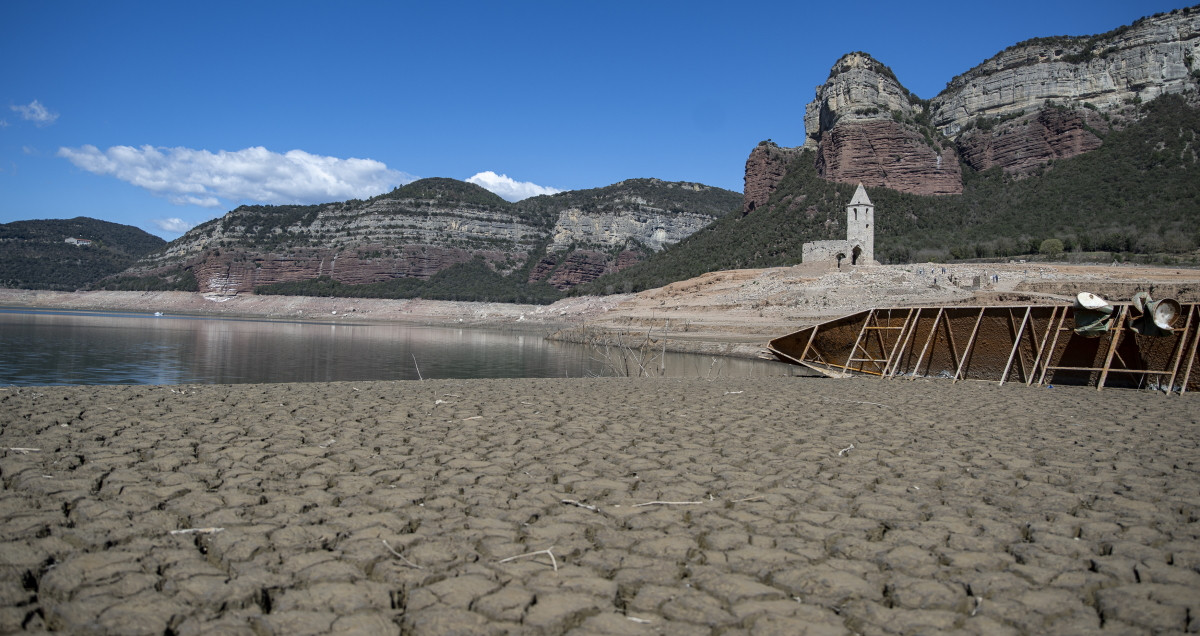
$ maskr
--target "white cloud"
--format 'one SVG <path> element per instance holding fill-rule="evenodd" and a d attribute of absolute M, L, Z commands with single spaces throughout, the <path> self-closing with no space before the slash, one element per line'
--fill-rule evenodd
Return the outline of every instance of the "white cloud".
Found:
<path fill-rule="evenodd" d="M 34 122 L 39 126 L 45 126 L 54 122 L 60 116 L 56 113 L 52 113 L 35 99 L 28 105 L 16 105 L 9 107 L 14 111 L 19 113 L 23 119 Z"/>
<path fill-rule="evenodd" d="M 195 226 L 177 217 L 175 218 L 155 219 L 150 222 L 162 231 L 172 233 L 183 233 Z"/>
<path fill-rule="evenodd" d="M 384 163 L 372 159 L 342 158 L 316 155 L 299 150 L 292 150 L 282 154 L 255 147 L 234 151 L 213 152 L 187 148 L 113 146 L 103 151 L 89 144 L 78 148 L 61 147 L 57 154 L 79 167 L 95 174 L 112 176 L 165 197 L 173 203 L 217 207 L 222 205 L 221 199 L 281 204 L 288 203 L 316 203 L 374 196 L 416 179 L 412 175 L 388 168 Z"/>
<path fill-rule="evenodd" d="M 561 190 L 550 187 L 541 186 L 530 182 L 519 182 L 503 174 L 499 175 L 492 171 L 485 171 L 476 174 L 465 181 L 481 186 L 506 200 L 514 202 L 534 196 L 559 193 Z"/>
<path fill-rule="evenodd" d="M 9 126 L 8 122 L 4 119 L 0 119 L 0 128 L 4 128 Z"/>

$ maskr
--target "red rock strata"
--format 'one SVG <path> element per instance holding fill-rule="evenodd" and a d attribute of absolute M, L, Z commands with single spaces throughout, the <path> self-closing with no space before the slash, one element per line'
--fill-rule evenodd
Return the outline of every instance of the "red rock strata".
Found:
<path fill-rule="evenodd" d="M 929 145 L 921 135 L 899 123 L 887 120 L 842 122 L 822 134 L 817 157 L 817 170 L 824 178 L 844 183 L 860 183 L 873 187 L 885 187 L 902 192 L 923 195 L 962 194 L 961 173 L 956 153 L 949 146 L 939 152 Z"/>
<path fill-rule="evenodd" d="M 766 204 L 786 172 L 787 165 L 796 155 L 798 149 L 788 148 L 781 148 L 772 142 L 766 141 L 760 143 L 750 154 L 745 165 L 743 215 L 748 214 L 758 207 Z"/>
<path fill-rule="evenodd" d="M 1093 111 L 1046 108 L 1036 115 L 1001 124 L 991 131 L 971 130 L 958 139 L 963 160 L 978 171 L 998 166 L 1007 172 L 1015 174 L 1028 174 L 1051 159 L 1061 159 L 1073 157 L 1100 147 L 1102 140 L 1093 131 L 1106 129 L 1107 125 L 1103 118 Z"/>

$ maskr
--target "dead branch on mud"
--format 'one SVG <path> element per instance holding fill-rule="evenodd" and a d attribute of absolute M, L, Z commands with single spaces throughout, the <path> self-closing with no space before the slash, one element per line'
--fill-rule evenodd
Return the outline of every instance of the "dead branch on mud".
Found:
<path fill-rule="evenodd" d="M 662 336 L 656 339 L 653 334 L 654 329 L 652 326 L 639 341 L 636 335 L 619 330 L 608 332 L 590 329 L 585 325 L 583 329 L 583 342 L 589 350 L 591 359 L 602 364 L 606 373 L 619 377 L 652 377 L 666 375 L 665 362 L 666 344 L 670 324 L 668 320 Z"/>

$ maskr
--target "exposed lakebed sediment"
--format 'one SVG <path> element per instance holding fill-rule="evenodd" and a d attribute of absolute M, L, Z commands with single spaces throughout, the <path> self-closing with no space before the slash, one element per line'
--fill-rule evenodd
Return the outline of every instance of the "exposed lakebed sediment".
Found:
<path fill-rule="evenodd" d="M 0 631 L 53 629 L 79 633 L 675 633 L 1080 633 L 1111 629 L 1124 633 L 1197 631 L 1200 614 L 1200 418 L 1194 396 L 1169 397 L 1145 392 L 898 380 L 790 378 L 705 380 L 496 380 L 150 387 L 0 388 Z"/>

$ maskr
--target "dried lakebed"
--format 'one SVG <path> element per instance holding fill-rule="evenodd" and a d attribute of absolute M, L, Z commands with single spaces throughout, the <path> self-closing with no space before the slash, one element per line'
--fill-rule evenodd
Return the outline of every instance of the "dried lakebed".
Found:
<path fill-rule="evenodd" d="M 316 384 L 0 388 L 0 632 L 58 630 L 76 633 L 467 633 L 790 634 L 1196 632 L 1200 629 L 1200 413 L 1194 396 L 1168 397 L 1136 391 L 897 380 L 784 378 L 689 380 L 606 379 L 367 382 Z"/>

